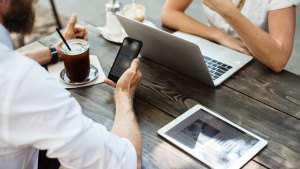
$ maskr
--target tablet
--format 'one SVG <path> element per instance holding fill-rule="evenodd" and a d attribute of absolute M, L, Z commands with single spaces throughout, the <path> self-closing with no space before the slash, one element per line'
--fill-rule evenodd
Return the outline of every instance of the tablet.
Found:
<path fill-rule="evenodd" d="M 196 105 L 180 116 L 159 130 L 158 131 L 159 134 L 166 139 L 210 167 L 218 169 L 233 169 L 240 168 L 245 164 L 267 145 L 267 141 L 252 133 L 244 129 L 230 121 L 208 109 L 200 105 Z"/>

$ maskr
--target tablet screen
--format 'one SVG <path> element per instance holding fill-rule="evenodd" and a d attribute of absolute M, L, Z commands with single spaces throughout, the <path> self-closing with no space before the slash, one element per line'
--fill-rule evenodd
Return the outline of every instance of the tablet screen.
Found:
<path fill-rule="evenodd" d="M 199 109 L 199 110 L 176 125 L 166 132 L 166 135 L 174 139 L 192 151 L 199 158 L 209 165 L 211 164 L 215 168 L 227 168 L 233 164 L 236 160 L 240 158 L 258 142 L 259 140 L 252 136 L 239 129 L 224 121 L 212 115 L 203 109 Z"/>

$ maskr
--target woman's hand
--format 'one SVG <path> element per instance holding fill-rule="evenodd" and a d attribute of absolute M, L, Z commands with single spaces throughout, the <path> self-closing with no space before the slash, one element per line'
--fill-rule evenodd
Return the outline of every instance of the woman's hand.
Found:
<path fill-rule="evenodd" d="M 230 36 L 231 35 L 229 35 L 225 33 L 220 31 L 220 35 L 218 35 L 217 42 L 222 45 L 224 46 L 240 52 L 248 55 L 251 55 L 251 53 L 245 44 L 240 40 Z"/>

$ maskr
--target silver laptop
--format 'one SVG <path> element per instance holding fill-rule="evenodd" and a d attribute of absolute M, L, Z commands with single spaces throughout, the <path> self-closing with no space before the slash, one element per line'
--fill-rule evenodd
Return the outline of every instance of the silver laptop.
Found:
<path fill-rule="evenodd" d="M 161 30 L 141 23 L 117 14 L 117 17 L 128 35 L 133 38 L 143 41 L 143 47 L 141 51 L 142 56 L 178 72 L 211 86 L 218 86 L 242 67 L 252 60 L 252 57 L 246 55 L 214 43 L 199 37 L 181 32 L 176 32 L 171 34 Z"/>

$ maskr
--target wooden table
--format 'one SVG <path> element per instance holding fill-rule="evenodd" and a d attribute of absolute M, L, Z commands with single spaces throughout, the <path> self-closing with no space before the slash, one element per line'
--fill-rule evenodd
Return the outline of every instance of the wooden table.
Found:
<path fill-rule="evenodd" d="M 141 70 L 143 74 L 143 78 L 135 96 L 134 105 L 143 136 L 143 156 L 142 158 L 143 168 L 208 168 L 204 164 L 184 152 L 168 142 L 157 134 L 158 129 L 159 129 L 183 113 L 190 108 L 199 103 L 216 112 L 246 129 L 260 136 L 268 141 L 267 147 L 263 150 L 248 163 L 243 167 L 248 169 L 259 168 L 300 168 L 300 77 L 286 71 L 278 74 L 273 72 L 258 62 L 254 60 L 224 83 L 220 86 L 216 88 L 212 88 L 190 78 L 170 70 L 142 57 L 141 60 Z M 83 108 L 84 113 L 93 120 L 104 125 L 110 130 L 113 120 L 115 108 L 113 97 L 114 89 L 104 84 L 94 85 L 94 86 L 69 90 L 72 94 L 79 102 Z M 112 64 L 119 48 L 118 45 L 105 40 L 100 36 L 94 25 L 104 25 L 104 15 L 103 14 L 95 21 L 85 22 L 89 32 L 89 41 L 91 48 L 91 54 L 97 55 L 106 75 L 109 73 L 109 65 Z M 59 37 L 54 33 L 53 35 L 43 38 L 36 42 L 26 46 L 25 50 L 33 48 L 40 45 L 46 45 L 53 44 Z M 152 19 L 148 18 L 160 27 L 158 20 L 159 18 Z"/>

